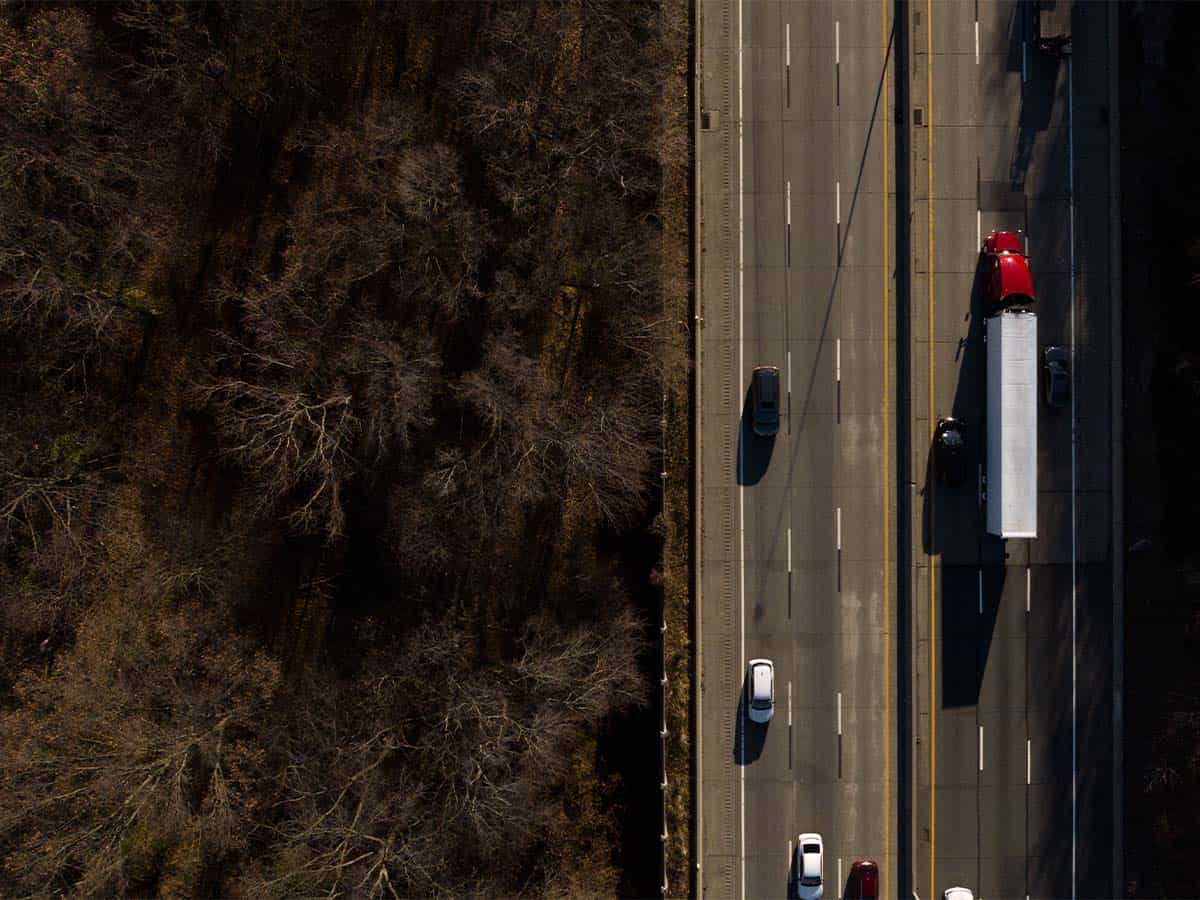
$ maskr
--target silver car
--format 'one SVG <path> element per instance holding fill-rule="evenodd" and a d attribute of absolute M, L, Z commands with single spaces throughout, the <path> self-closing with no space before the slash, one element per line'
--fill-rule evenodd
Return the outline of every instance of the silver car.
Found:
<path fill-rule="evenodd" d="M 766 723 L 772 718 L 774 707 L 774 663 L 768 659 L 753 659 L 748 663 L 747 686 L 749 697 L 748 712 L 750 720 L 757 723 Z"/>
<path fill-rule="evenodd" d="M 823 895 L 823 837 L 817 833 L 803 833 L 798 836 L 795 847 L 796 895 L 801 900 L 819 900 Z"/>
<path fill-rule="evenodd" d="M 969 889 L 962 887 L 952 887 L 944 892 L 943 896 L 944 900 L 973 900 L 973 894 Z"/>

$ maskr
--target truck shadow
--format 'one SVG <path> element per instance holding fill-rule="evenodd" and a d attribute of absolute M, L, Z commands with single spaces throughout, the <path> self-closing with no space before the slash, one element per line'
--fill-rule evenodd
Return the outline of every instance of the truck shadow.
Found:
<path fill-rule="evenodd" d="M 977 704 L 984 667 L 989 652 L 1004 582 L 1004 541 L 986 533 L 985 510 L 980 501 L 979 487 L 986 445 L 986 416 L 985 271 L 981 254 L 974 275 L 964 337 L 960 338 L 958 353 L 958 376 L 950 408 L 936 410 L 930 429 L 922 496 L 922 546 L 933 562 L 934 600 L 939 614 L 941 644 L 940 673 L 942 681 L 941 702 L 943 709 Z M 938 417 L 952 416 L 965 423 L 966 479 L 961 485 L 951 486 L 939 481 L 931 434 Z"/>

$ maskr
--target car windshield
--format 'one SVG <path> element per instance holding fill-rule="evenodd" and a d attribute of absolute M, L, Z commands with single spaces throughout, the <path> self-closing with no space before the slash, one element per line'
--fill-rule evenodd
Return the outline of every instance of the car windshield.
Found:
<path fill-rule="evenodd" d="M 949 447 L 961 447 L 963 443 L 962 434 L 956 429 L 948 429 L 942 433 L 942 438 L 943 444 Z"/>
<path fill-rule="evenodd" d="M 754 698 L 751 704 L 754 709 L 765 709 L 770 708 L 771 702 L 769 698 Z"/>
<path fill-rule="evenodd" d="M 811 877 L 806 877 L 801 879 L 801 884 L 805 886 L 821 886 L 821 878 L 818 876 L 813 876 Z"/>

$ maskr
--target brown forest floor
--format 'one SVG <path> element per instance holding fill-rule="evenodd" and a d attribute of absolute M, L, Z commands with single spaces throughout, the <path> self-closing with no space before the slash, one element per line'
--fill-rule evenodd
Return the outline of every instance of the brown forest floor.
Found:
<path fill-rule="evenodd" d="M 0 892 L 159 896 L 399 896 L 656 894 L 658 886 L 655 753 L 657 612 L 666 608 L 672 886 L 687 890 L 689 298 L 688 16 L 682 0 L 539 3 L 133 3 L 5 5 L 0 15 L 0 686 Z M 657 475 L 665 447 L 666 496 Z"/>

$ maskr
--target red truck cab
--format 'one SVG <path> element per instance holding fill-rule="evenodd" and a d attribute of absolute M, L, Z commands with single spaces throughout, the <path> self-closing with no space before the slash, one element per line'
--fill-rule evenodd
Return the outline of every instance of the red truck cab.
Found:
<path fill-rule="evenodd" d="M 989 233 L 983 246 L 987 299 L 990 312 L 1009 307 L 1028 307 L 1033 305 L 1035 299 L 1028 261 L 1023 252 L 1021 236 L 1015 232 L 1000 231 Z"/>

